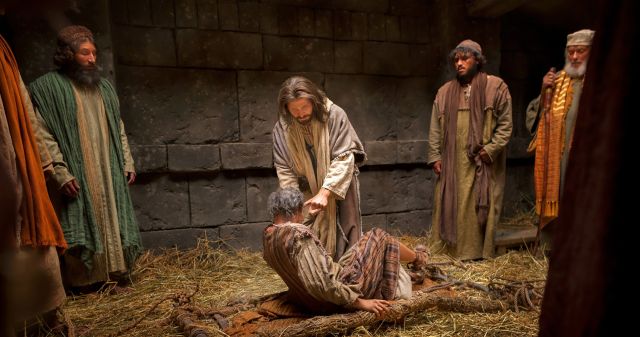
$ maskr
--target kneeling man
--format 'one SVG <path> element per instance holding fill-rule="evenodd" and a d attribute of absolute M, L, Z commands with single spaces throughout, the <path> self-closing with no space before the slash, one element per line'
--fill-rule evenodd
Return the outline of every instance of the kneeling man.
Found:
<path fill-rule="evenodd" d="M 304 201 L 302 193 L 295 188 L 285 188 L 271 194 L 268 200 L 269 211 L 274 222 L 265 229 L 263 237 L 263 256 L 268 265 L 276 271 L 288 286 L 288 300 L 311 313 L 320 314 L 356 309 L 370 311 L 382 317 L 390 307 L 390 300 L 411 298 L 411 278 L 408 272 L 401 266 L 400 262 L 412 262 L 414 269 L 419 270 L 426 264 L 428 255 L 424 246 L 418 247 L 413 251 L 381 229 L 373 229 L 364 235 L 335 263 L 310 228 L 300 223 L 303 219 L 302 209 Z"/>

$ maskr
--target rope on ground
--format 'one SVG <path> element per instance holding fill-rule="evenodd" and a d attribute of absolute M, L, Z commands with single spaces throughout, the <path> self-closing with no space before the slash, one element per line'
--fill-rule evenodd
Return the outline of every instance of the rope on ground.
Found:
<path fill-rule="evenodd" d="M 291 325 L 283 329 L 272 329 L 264 328 L 258 329 L 257 334 L 261 336 L 270 336 L 293 337 L 328 335 L 338 333 L 344 333 L 359 326 L 369 326 L 382 321 L 397 321 L 411 313 L 423 311 L 430 308 L 458 312 L 481 312 L 488 313 L 508 310 L 510 304 L 497 300 L 485 300 L 467 299 L 452 297 L 444 297 L 432 292 L 449 287 L 452 283 L 439 285 L 418 291 L 413 296 L 411 300 L 401 300 L 394 302 L 389 311 L 383 318 L 378 317 L 373 313 L 362 311 L 352 313 L 327 316 L 317 316 L 296 324 Z"/>
<path fill-rule="evenodd" d="M 497 297 L 512 304 L 515 312 L 519 312 L 520 309 L 539 311 L 539 307 L 543 297 L 545 282 L 545 280 L 533 280 L 523 281 L 500 278 L 495 278 L 505 282 L 493 281 L 489 282 L 488 287 L 491 291 L 492 295 Z"/>
<path fill-rule="evenodd" d="M 183 334 L 188 337 L 210 337 L 210 334 L 206 331 L 205 327 L 206 325 L 198 321 L 195 314 L 180 308 L 177 308 L 174 313 L 174 320 L 178 325 Z"/>
<path fill-rule="evenodd" d="M 541 302 L 546 280 L 542 279 L 538 280 L 513 280 L 501 278 L 494 278 L 506 282 L 501 282 L 492 280 L 486 285 L 479 283 L 468 281 L 462 281 L 449 276 L 436 265 L 427 265 L 426 272 L 430 279 L 448 282 L 452 282 L 454 286 L 458 286 L 475 289 L 488 294 L 493 298 L 511 303 L 515 312 L 519 312 L 520 309 L 538 311 Z"/>

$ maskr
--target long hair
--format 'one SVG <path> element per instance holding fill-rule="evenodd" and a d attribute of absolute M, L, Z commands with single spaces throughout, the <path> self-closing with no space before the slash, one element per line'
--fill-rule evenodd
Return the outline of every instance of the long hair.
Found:
<path fill-rule="evenodd" d="M 301 98 L 306 98 L 310 100 L 313 108 L 312 118 L 314 118 L 325 123 L 328 118 L 328 112 L 325 106 L 326 95 L 318 86 L 308 79 L 302 76 L 292 76 L 283 82 L 278 97 L 279 109 L 278 113 L 289 126 L 292 120 L 292 116 L 288 110 L 287 104 L 292 101 Z"/>
<path fill-rule="evenodd" d="M 452 64 L 457 53 L 461 53 L 465 55 L 473 55 L 474 57 L 477 61 L 477 71 L 480 72 L 487 61 L 485 56 L 473 49 L 465 47 L 455 47 L 449 54 L 449 59 Z"/>

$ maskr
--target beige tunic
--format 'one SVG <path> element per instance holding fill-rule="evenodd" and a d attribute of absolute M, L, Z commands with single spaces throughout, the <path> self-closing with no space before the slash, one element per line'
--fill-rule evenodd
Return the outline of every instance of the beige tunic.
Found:
<path fill-rule="evenodd" d="M 19 252 L 6 261 L 9 272 L 1 277 L 6 277 L 9 297 L 9 301 L 13 316 L 16 321 L 29 320 L 37 314 L 42 314 L 60 307 L 66 298 L 59 267 L 59 259 L 55 246 L 34 248 L 28 247 L 22 247 Z"/>
<path fill-rule="evenodd" d="M 506 166 L 506 146 L 511 135 L 512 123 L 511 97 L 505 84 L 496 85 L 496 81 L 503 82 L 495 76 L 487 76 L 488 86 L 498 87 L 497 99 L 495 103 L 487 100 L 488 107 L 485 114 L 483 137 L 484 148 L 492 159 L 490 179 L 490 205 L 486 229 L 482 230 L 478 224 L 475 207 L 476 203 L 474 190 L 475 166 L 468 158 L 465 149 L 468 139 L 470 110 L 469 105 L 462 91 L 460 97 L 456 133 L 456 165 L 455 169 L 457 193 L 457 242 L 455 246 L 446 245 L 440 238 L 440 198 L 439 200 L 441 182 L 438 176 L 435 188 L 431 235 L 429 241 L 433 252 L 444 252 L 454 257 L 464 260 L 468 259 L 487 258 L 494 256 L 494 243 L 495 229 L 501 215 Z M 432 111 L 428 145 L 428 163 L 432 164 L 441 159 L 444 137 L 444 116 L 440 114 L 441 108 L 437 104 L 439 96 L 437 97 Z M 438 96 L 445 93 L 440 90 Z"/>
<path fill-rule="evenodd" d="M 69 254 L 64 255 L 65 279 L 71 286 L 80 286 L 102 281 L 109 280 L 109 273 L 121 273 L 126 272 L 126 265 L 121 244 L 119 226 L 111 173 L 110 160 L 109 128 L 105 108 L 100 92 L 96 89 L 88 89 L 73 85 L 78 107 L 77 112 L 79 134 L 84 162 L 85 175 L 87 180 L 93 210 L 102 238 L 104 253 L 94 255 L 93 270 L 87 270 L 81 260 Z M 74 178 L 70 173 L 58 145 L 41 116 L 38 116 L 39 125 L 37 134 L 42 138 L 52 156 L 54 168 L 53 180 L 55 185 L 58 189 Z M 121 138 L 125 163 L 125 172 L 135 172 L 133 161 L 122 121 L 120 121 Z"/>
<path fill-rule="evenodd" d="M 355 161 L 353 153 L 347 153 L 339 157 L 338 157 L 331 161 L 330 167 L 328 172 L 324 179 L 322 187 L 334 193 L 338 200 L 343 200 L 351 183 L 355 168 Z M 288 167 L 277 165 L 276 169 L 281 188 L 291 187 L 294 188 L 299 189 L 297 175 Z M 309 199 L 312 195 L 308 195 L 305 199 Z"/>

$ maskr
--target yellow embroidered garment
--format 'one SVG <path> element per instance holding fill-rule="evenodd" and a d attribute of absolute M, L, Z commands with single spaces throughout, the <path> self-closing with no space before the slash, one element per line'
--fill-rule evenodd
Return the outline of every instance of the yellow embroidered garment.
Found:
<path fill-rule="evenodd" d="M 534 172 L 536 200 L 536 212 L 541 216 L 540 227 L 543 227 L 558 216 L 561 178 L 561 161 L 564 150 L 565 138 L 565 122 L 567 113 L 571 106 L 573 97 L 573 80 L 562 70 L 557 75 L 549 116 L 541 115 L 537 133 Z"/>

